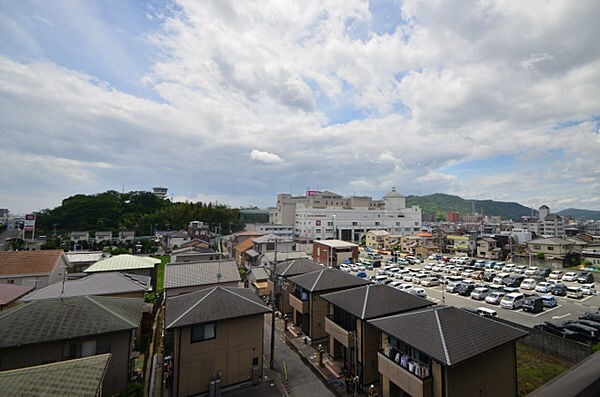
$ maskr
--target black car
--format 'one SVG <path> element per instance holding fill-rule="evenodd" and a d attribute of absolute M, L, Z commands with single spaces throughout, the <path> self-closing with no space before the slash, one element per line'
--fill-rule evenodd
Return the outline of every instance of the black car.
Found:
<path fill-rule="evenodd" d="M 485 270 L 483 277 L 482 276 L 483 281 L 490 282 L 492 282 L 494 278 L 497 274 L 496 272 L 486 271 Z"/>
<path fill-rule="evenodd" d="M 470 296 L 471 292 L 475 289 L 475 285 L 471 284 L 461 284 L 458 288 L 457 292 L 462 296 Z"/>
<path fill-rule="evenodd" d="M 583 272 L 579 274 L 577 278 L 577 282 L 583 284 L 592 283 L 594 282 L 594 278 L 592 273 L 588 272 Z"/>
<path fill-rule="evenodd" d="M 541 297 L 537 296 L 528 296 L 524 301 L 522 307 L 523 311 L 526 311 L 534 313 L 538 313 L 543 311 L 543 300 Z"/>
<path fill-rule="evenodd" d="M 555 284 L 551 289 L 551 293 L 554 295 L 561 296 L 565 296 L 567 292 L 567 287 L 563 284 Z"/>
<path fill-rule="evenodd" d="M 596 328 L 583 324 L 579 323 L 567 323 L 563 324 L 565 328 L 570 330 L 576 332 L 583 341 L 593 343 L 600 341 L 600 337 L 599 332 Z"/>
<path fill-rule="evenodd" d="M 595 321 L 596 322 L 600 322 L 600 311 L 598 312 L 587 312 L 580 316 L 579 315 L 579 319 Z"/>
<path fill-rule="evenodd" d="M 548 277 L 551 272 L 551 269 L 547 268 L 540 268 L 538 271 L 538 275 L 545 278 Z"/>
<path fill-rule="evenodd" d="M 574 324 L 581 324 L 590 327 L 594 328 L 599 331 L 600 331 L 600 322 L 593 321 L 591 320 L 580 319 L 578 320 L 569 320 L 564 322 L 564 325 L 576 323 Z"/>
<path fill-rule="evenodd" d="M 522 282 L 525 278 L 525 276 L 509 276 L 511 277 L 507 277 L 503 280 L 503 284 L 508 287 L 513 287 L 518 288 L 521 284 Z"/>

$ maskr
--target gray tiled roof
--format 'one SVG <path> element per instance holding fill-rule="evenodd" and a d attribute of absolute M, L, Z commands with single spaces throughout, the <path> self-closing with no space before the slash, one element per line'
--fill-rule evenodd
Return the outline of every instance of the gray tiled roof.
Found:
<path fill-rule="evenodd" d="M 261 267 L 251 268 L 250 272 L 253 276 L 255 280 L 260 281 L 269 279 L 269 276 L 265 268 Z M 250 277 L 250 273 L 248 276 Z"/>
<path fill-rule="evenodd" d="M 221 260 L 217 261 L 193 262 L 178 264 L 170 264 L 165 267 L 164 284 L 164 288 L 175 288 L 193 286 L 206 285 L 229 282 L 242 281 L 236 263 L 231 260 Z M 220 274 L 220 279 L 216 276 Z"/>
<path fill-rule="evenodd" d="M 331 290 L 345 288 L 349 288 L 369 284 L 369 282 L 363 279 L 351 275 L 341 270 L 329 268 L 323 268 L 323 269 L 300 275 L 288 278 L 288 280 L 311 292 Z"/>
<path fill-rule="evenodd" d="M 429 306 L 434 305 L 434 303 L 426 299 L 410 294 L 387 285 L 375 284 L 348 289 L 332 293 L 321 295 L 323 299 L 348 312 L 361 319 L 370 319 L 423 308 Z"/>
<path fill-rule="evenodd" d="M 446 306 L 439 306 L 433 308 L 386 317 L 368 321 L 374 326 L 423 352 L 438 361 L 446 365 L 451 366 L 527 335 L 524 331 L 518 329 L 458 308 Z"/>
<path fill-rule="evenodd" d="M 71 280 L 64 282 L 64 289 L 61 281 L 38 290 L 33 291 L 21 299 L 23 301 L 29 301 L 41 299 L 90 295 L 108 295 L 122 293 L 141 292 L 149 290 L 151 278 L 146 276 L 123 274 L 119 272 L 105 272 L 93 274 L 78 280 Z"/>
<path fill-rule="evenodd" d="M 271 312 L 270 308 L 264 305 L 263 301 L 259 298 L 250 289 L 244 288 L 221 287 L 219 286 L 168 298 L 166 302 L 165 317 L 165 329 L 181 327 L 188 325 L 221 320 L 265 313 Z"/>
<path fill-rule="evenodd" d="M 42 365 L 0 372 L 0 395 L 7 396 L 60 396 L 83 397 L 93 397 L 97 395 L 101 387 L 111 354 L 107 353 L 99 355 L 64 361 Z"/>
<path fill-rule="evenodd" d="M 277 275 L 284 277 L 289 277 L 307 273 L 314 271 L 319 270 L 323 268 L 323 266 L 312 260 L 305 258 L 301 258 L 282 262 L 276 265 L 276 271 Z"/>
<path fill-rule="evenodd" d="M 80 337 L 137 328 L 140 323 L 142 313 L 143 299 L 139 298 L 129 298 L 94 296 L 45 299 L 25 303 L 15 308 L 0 313 L 0 348 Z"/>

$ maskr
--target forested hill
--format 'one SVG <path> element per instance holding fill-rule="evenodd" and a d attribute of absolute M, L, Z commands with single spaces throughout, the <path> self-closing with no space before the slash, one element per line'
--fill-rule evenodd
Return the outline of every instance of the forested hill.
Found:
<path fill-rule="evenodd" d="M 558 212 L 557 214 L 563 216 L 570 216 L 574 219 L 600 220 L 600 211 L 588 210 L 570 208 Z"/>
<path fill-rule="evenodd" d="M 496 216 L 500 216 L 504 219 L 520 220 L 522 216 L 527 216 L 532 214 L 531 209 L 515 202 L 504 202 L 489 200 L 476 200 L 464 199 L 458 196 L 450 195 L 439 193 L 423 196 L 406 196 L 406 206 L 419 205 L 424 213 L 435 214 L 437 219 L 445 219 L 446 212 L 457 212 L 463 215 L 469 215 L 473 213 L 473 209 L 478 213 L 485 215 Z M 533 212 L 537 215 L 537 210 Z"/>
<path fill-rule="evenodd" d="M 36 228 L 39 235 L 43 234 L 50 235 L 54 232 L 87 231 L 104 231 L 135 230 L 137 235 L 149 235 L 155 230 L 167 230 L 186 229 L 190 220 L 197 220 L 209 223 L 213 229 L 218 226 L 223 234 L 240 229 L 242 225 L 238 225 L 238 210 L 222 205 L 207 204 L 199 202 L 195 203 L 181 202 L 173 203 L 168 200 L 161 199 L 149 192 L 135 192 L 121 193 L 114 191 L 107 192 L 91 195 L 80 194 L 64 199 L 59 207 L 43 210 L 37 213 Z"/>

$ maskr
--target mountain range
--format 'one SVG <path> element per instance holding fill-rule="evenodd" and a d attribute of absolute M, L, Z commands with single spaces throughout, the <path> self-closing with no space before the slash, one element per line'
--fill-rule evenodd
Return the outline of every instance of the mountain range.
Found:
<path fill-rule="evenodd" d="M 506 202 L 490 200 L 482 200 L 464 199 L 458 196 L 439 193 L 423 196 L 416 196 L 410 195 L 406 197 L 406 206 L 418 205 L 422 209 L 423 213 L 435 215 L 436 219 L 445 219 L 446 212 L 457 212 L 463 215 L 471 215 L 475 213 L 492 216 L 499 216 L 503 219 L 511 219 L 515 221 L 521 220 L 522 216 L 537 216 L 538 211 L 515 202 Z M 600 220 L 600 211 L 573 209 L 566 209 L 556 213 L 562 216 L 570 216 L 575 219 L 581 218 L 595 220 Z"/>

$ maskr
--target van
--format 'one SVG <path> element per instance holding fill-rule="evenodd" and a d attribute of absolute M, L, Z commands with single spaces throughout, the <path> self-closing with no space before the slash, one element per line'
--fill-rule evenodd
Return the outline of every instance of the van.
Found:
<path fill-rule="evenodd" d="M 579 299 L 583 297 L 583 293 L 580 287 L 578 286 L 568 286 L 566 296 L 570 298 L 572 298 Z"/>
<path fill-rule="evenodd" d="M 500 306 L 507 309 L 516 309 L 522 307 L 525 298 L 523 294 L 515 292 L 506 295 L 500 302 Z"/>
<path fill-rule="evenodd" d="M 550 308 L 554 307 L 558 305 L 558 303 L 555 297 L 551 295 L 543 295 L 541 297 L 544 307 L 550 307 Z"/>
<path fill-rule="evenodd" d="M 522 305 L 523 311 L 531 312 L 534 313 L 538 313 L 543 311 L 543 307 L 544 305 L 543 300 L 541 297 L 537 296 L 532 296 L 525 299 Z"/>
<path fill-rule="evenodd" d="M 478 307 L 477 309 L 477 313 L 482 316 L 486 317 L 490 317 L 494 318 L 498 317 L 498 315 L 496 311 L 492 309 L 490 309 L 486 307 Z"/>
<path fill-rule="evenodd" d="M 460 288 L 461 282 L 459 281 L 449 281 L 446 286 L 446 292 L 454 293 L 458 292 L 459 286 Z"/>

